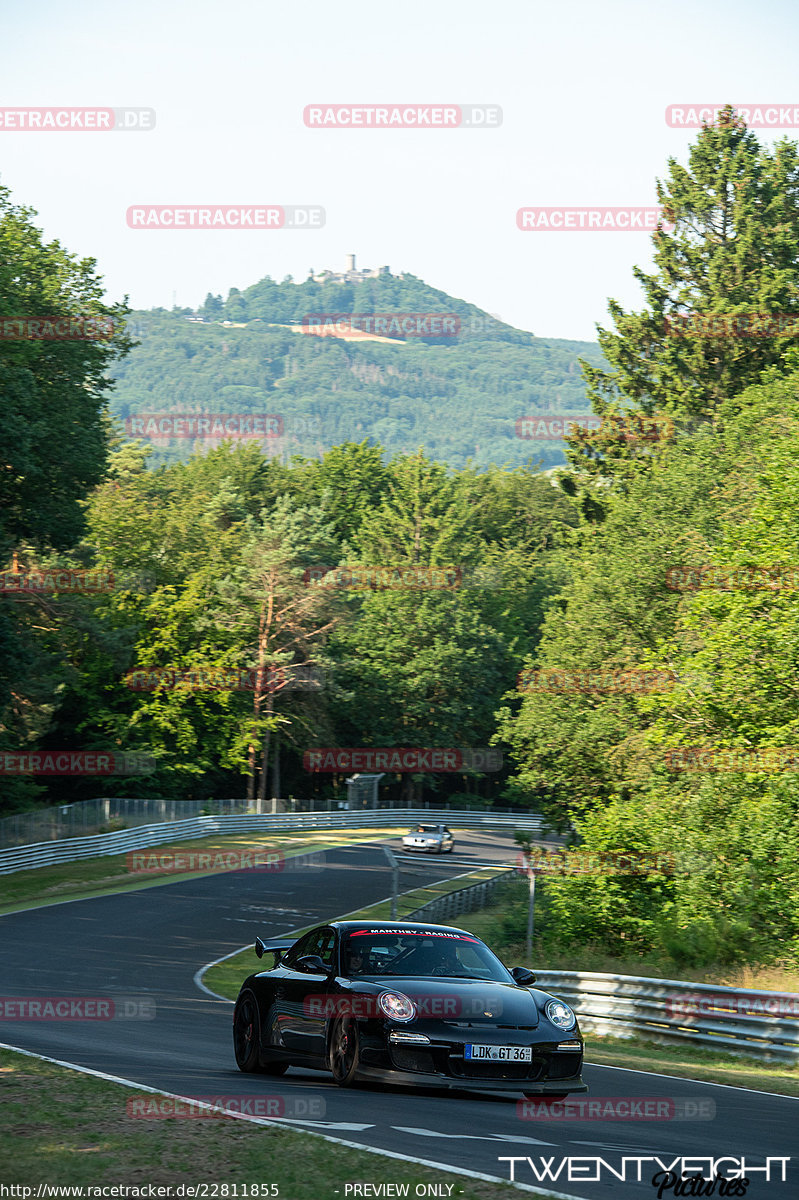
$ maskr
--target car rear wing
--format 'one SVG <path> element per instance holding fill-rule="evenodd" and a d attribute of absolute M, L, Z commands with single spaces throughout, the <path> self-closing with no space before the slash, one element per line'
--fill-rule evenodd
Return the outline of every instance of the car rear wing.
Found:
<path fill-rule="evenodd" d="M 285 939 L 263 939 L 256 936 L 255 943 L 255 952 L 258 958 L 262 958 L 265 953 L 273 953 L 275 956 L 275 965 L 279 962 L 282 955 L 284 953 L 295 944 L 297 938 Z"/>

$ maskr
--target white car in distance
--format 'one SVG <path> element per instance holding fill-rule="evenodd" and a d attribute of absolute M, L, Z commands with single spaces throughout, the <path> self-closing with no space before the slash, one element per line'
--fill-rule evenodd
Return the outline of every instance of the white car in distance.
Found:
<path fill-rule="evenodd" d="M 452 833 L 444 824 L 420 824 L 401 839 L 403 849 L 417 851 L 424 851 L 430 853 L 451 853 L 454 847 L 454 839 Z"/>

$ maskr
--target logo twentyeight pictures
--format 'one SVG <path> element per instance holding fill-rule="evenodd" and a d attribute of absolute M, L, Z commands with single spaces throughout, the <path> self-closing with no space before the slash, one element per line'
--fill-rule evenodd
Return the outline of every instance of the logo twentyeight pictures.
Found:
<path fill-rule="evenodd" d="M 764 1182 L 786 1182 L 789 1157 L 766 1156 L 763 1165 L 756 1165 L 745 1157 L 696 1155 L 661 1159 L 657 1156 L 623 1155 L 610 1161 L 603 1157 L 588 1155 L 563 1157 L 556 1165 L 556 1156 L 498 1156 L 498 1163 L 508 1163 L 509 1182 L 560 1183 L 614 1182 L 651 1182 L 659 1189 L 657 1195 L 662 1198 L 664 1191 L 674 1188 L 678 1181 L 691 1179 L 737 1183 L 737 1188 L 718 1188 L 717 1195 L 744 1195 L 752 1176 Z M 694 1196 L 713 1194 L 709 1189 L 676 1190 L 675 1195 Z"/>

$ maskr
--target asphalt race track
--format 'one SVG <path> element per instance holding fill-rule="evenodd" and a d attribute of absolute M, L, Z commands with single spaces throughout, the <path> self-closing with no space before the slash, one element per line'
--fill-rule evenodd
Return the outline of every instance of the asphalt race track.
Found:
<path fill-rule="evenodd" d="M 799 1196 L 795 1157 L 781 1183 L 782 1164 L 772 1164 L 770 1181 L 765 1174 L 766 1158 L 783 1159 L 798 1152 L 799 1100 L 597 1066 L 584 1070 L 593 1097 L 669 1098 L 715 1104 L 713 1120 L 524 1120 L 516 1113 L 519 1096 L 369 1085 L 347 1090 L 333 1086 L 326 1074 L 292 1069 L 283 1078 L 241 1075 L 234 1063 L 231 1033 L 232 1004 L 207 996 L 193 981 L 199 968 L 262 936 L 271 937 L 350 911 L 388 895 L 391 877 L 380 847 L 364 844 L 325 852 L 325 868 L 271 873 L 248 871 L 209 876 L 130 893 L 71 902 L 0 917 L 0 997 L 128 997 L 128 1012 L 138 998 L 148 1019 L 78 1020 L 0 1020 L 0 1041 L 184 1096 L 280 1096 L 282 1109 L 293 1124 L 371 1147 L 509 1179 L 513 1156 L 516 1181 L 579 1197 L 655 1197 L 650 1179 L 659 1166 L 645 1164 L 641 1182 L 635 1182 L 637 1167 L 628 1163 L 625 1183 L 608 1172 L 622 1170 L 622 1158 L 705 1159 L 686 1171 L 707 1171 L 707 1158 L 746 1158 L 749 1197 Z M 468 868 L 470 859 L 513 859 L 511 838 L 461 832 L 453 859 Z M 453 875 L 433 857 L 421 866 L 429 880 Z M 363 1179 L 390 1183 L 390 1169 L 375 1159 L 375 1170 Z M 590 1182 L 596 1159 L 604 1160 L 599 1182 Z M 541 1158 L 549 1159 L 554 1180 L 547 1181 Z"/>

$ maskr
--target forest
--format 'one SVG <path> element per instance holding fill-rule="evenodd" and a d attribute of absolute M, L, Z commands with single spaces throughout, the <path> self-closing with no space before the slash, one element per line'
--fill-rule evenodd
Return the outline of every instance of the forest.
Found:
<path fill-rule="evenodd" d="M 657 196 L 674 229 L 654 232 L 652 268 L 636 270 L 644 307 L 632 313 L 610 300 L 612 327 L 599 329 L 600 352 L 477 338 L 448 346 L 347 346 L 293 332 L 189 324 L 181 314 L 154 314 L 138 348 L 134 315 L 105 301 L 95 265 L 43 240 L 31 213 L 0 193 L 0 302 L 4 314 L 54 312 L 114 321 L 114 335 L 101 341 L 0 341 L 3 593 L 0 597 L 0 762 L 32 750 L 113 750 L 152 757 L 154 770 L 113 778 L 114 794 L 186 798 L 282 794 L 327 800 L 343 796 L 344 775 L 306 770 L 309 750 L 335 748 L 498 749 L 503 767 L 490 772 L 465 755 L 457 772 L 395 772 L 383 782 L 387 798 L 533 807 L 594 853 L 648 855 L 673 869 L 548 879 L 548 919 L 563 941 L 630 955 L 659 950 L 677 963 L 799 961 L 798 685 L 799 359 L 790 323 L 717 322 L 674 336 L 681 314 L 794 313 L 799 292 L 799 160 L 794 142 L 767 147 L 728 109 L 698 133 L 685 165 L 670 160 Z M 215 411 L 251 410 L 276 391 L 323 418 L 383 413 L 369 428 L 334 425 L 328 444 L 285 456 L 265 454 L 258 443 L 229 441 L 171 459 L 119 428 L 131 412 L 156 410 L 171 377 L 175 407 L 215 403 Z M 497 452 L 500 424 L 530 411 L 534 356 L 551 371 L 536 377 L 549 411 L 565 411 L 584 394 L 598 422 L 565 438 L 567 467 L 555 477 Z M 109 779 L 4 774 L 0 813 L 108 793 Z M 422 437 L 404 401 L 436 409 L 435 424 L 459 439 L 465 413 L 485 395 L 506 406 L 482 460 L 465 434 L 460 446 Z M 222 305 L 231 318 L 297 320 L 301 310 L 334 300 L 307 292 L 289 309 L 290 286 L 263 282 Z M 104 591 L 69 585 L 24 589 L 21 577 L 46 572 L 107 572 Z M 555 396 L 571 353 L 583 353 L 572 393 Z M 551 672 L 570 686 L 525 687 L 533 672 Z M 421 311 L 422 294 L 396 292 L 395 301 Z M 656 689 L 606 682 L 656 676 Z"/>

